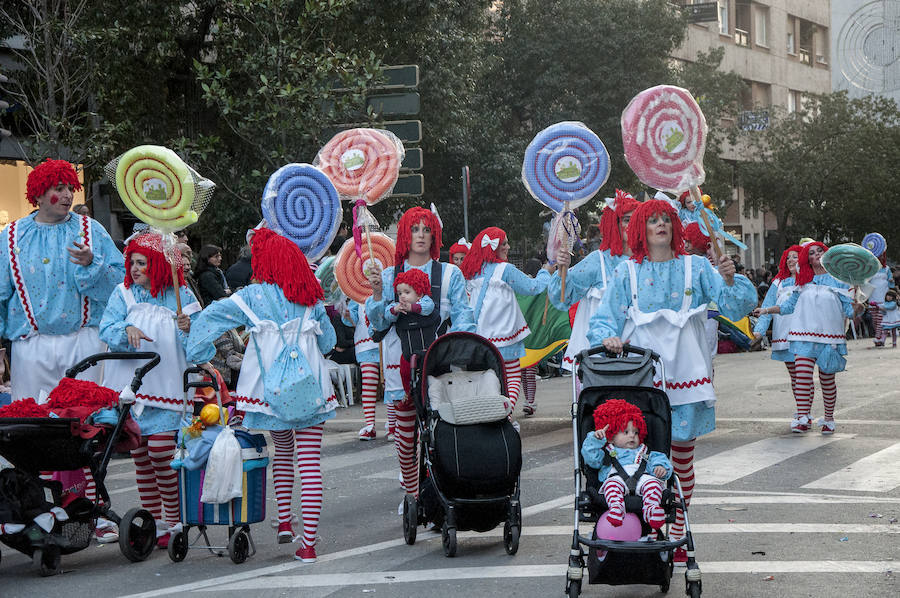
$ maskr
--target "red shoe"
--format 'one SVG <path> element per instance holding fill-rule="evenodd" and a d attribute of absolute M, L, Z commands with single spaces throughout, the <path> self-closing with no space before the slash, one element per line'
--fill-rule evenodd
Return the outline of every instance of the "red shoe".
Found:
<path fill-rule="evenodd" d="M 295 537 L 293 531 L 291 522 L 283 522 L 278 525 L 277 539 L 279 544 L 292 543 Z"/>
<path fill-rule="evenodd" d="M 359 432 L 358 435 L 360 441 L 368 441 L 376 439 L 376 433 L 373 425 L 363 427 Z"/>
<path fill-rule="evenodd" d="M 530 404 L 525 404 L 522 409 L 523 413 L 524 416 L 528 417 L 533 416 L 535 412 L 535 408 L 534 406 Z"/>
<path fill-rule="evenodd" d="M 687 560 L 687 553 L 685 547 L 679 547 L 674 550 L 673 561 L 674 566 L 679 567 L 686 566 Z"/>
<path fill-rule="evenodd" d="M 791 431 L 794 433 L 804 433 L 809 430 L 811 422 L 810 418 L 806 415 L 801 415 L 797 414 L 791 423 Z"/>
<path fill-rule="evenodd" d="M 295 560 L 299 560 L 305 563 L 312 563 L 316 562 L 316 552 L 313 546 L 309 546 L 301 545 L 301 547 L 296 551 L 294 556 Z"/>
<path fill-rule="evenodd" d="M 170 541 L 171 535 L 170 533 L 165 533 L 165 534 L 157 538 L 157 547 L 161 549 L 167 549 Z"/>
<path fill-rule="evenodd" d="M 391 426 L 392 427 L 388 427 L 386 433 L 386 437 L 388 441 L 393 441 L 395 438 L 395 427 Z"/>

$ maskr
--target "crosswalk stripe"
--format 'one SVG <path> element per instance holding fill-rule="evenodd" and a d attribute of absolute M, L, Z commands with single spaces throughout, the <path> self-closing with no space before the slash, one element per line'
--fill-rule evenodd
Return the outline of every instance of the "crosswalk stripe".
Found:
<path fill-rule="evenodd" d="M 199 590 L 216 592 L 245 590 L 258 591 L 262 589 L 389 585 L 430 581 L 447 581 L 473 579 L 491 579 L 565 577 L 567 564 L 532 565 L 469 567 L 399 571 L 356 572 L 331 574 L 315 574 L 284 576 L 270 576 L 227 585 L 203 588 Z M 896 562 L 892 561 L 715 561 L 700 563 L 700 570 L 705 574 L 761 573 L 886 573 L 896 569 Z"/>
<path fill-rule="evenodd" d="M 830 436 L 810 435 L 796 435 L 772 437 L 724 451 L 695 462 L 695 476 L 698 484 L 709 485 L 724 485 L 789 459 L 819 448 L 833 442 L 855 437 L 851 434 L 835 434 Z"/>
<path fill-rule="evenodd" d="M 896 464 L 900 458 L 900 442 L 887 448 L 863 458 L 840 470 L 805 485 L 801 488 L 855 491 L 882 492 L 889 492 L 900 485 Z"/>

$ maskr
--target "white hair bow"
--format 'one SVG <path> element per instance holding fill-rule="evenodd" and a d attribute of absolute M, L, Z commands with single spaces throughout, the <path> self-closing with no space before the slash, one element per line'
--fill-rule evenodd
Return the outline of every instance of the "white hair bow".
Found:
<path fill-rule="evenodd" d="M 499 245 L 500 240 L 499 238 L 493 239 L 486 235 L 482 237 L 481 244 L 482 248 L 490 246 L 492 250 L 496 251 Z"/>
<path fill-rule="evenodd" d="M 614 197 L 608 197 L 603 200 L 608 208 L 614 211 L 615 211 L 616 207 L 616 201 Z"/>
<path fill-rule="evenodd" d="M 457 244 L 464 246 L 468 249 L 471 249 L 471 245 L 472 244 L 467 241 L 466 241 L 465 237 L 461 237 L 457 242 Z"/>

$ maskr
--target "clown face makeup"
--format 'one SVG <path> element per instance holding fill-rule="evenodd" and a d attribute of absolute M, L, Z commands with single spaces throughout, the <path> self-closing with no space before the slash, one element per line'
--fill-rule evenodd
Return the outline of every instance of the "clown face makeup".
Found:
<path fill-rule="evenodd" d="M 131 254 L 129 267 L 131 276 L 134 283 L 148 290 L 151 288 L 151 280 L 147 273 L 148 261 L 147 256 L 136 252 Z"/>
<path fill-rule="evenodd" d="M 73 204 L 74 188 L 72 185 L 60 182 L 37 197 L 37 203 L 39 210 L 39 221 L 44 222 L 60 222 L 66 218 Z"/>

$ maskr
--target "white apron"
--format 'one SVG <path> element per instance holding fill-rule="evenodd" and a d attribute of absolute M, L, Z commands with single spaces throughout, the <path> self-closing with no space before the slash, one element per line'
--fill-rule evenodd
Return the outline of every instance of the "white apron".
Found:
<path fill-rule="evenodd" d="M 73 333 L 59 335 L 34 333 L 23 339 L 12 340 L 11 369 L 11 395 L 13 401 L 29 397 L 37 400 L 41 395 L 42 390 L 48 393 L 55 388 L 65 375 L 65 371 L 87 357 L 99 353 L 106 353 L 107 345 L 100 340 L 98 329 L 94 327 L 84 327 Z M 99 384 L 103 379 L 103 367 L 99 364 L 78 375 L 78 379 L 92 381 Z M 109 362 L 101 362 L 108 367 Z"/>
<path fill-rule="evenodd" d="M 402 356 L 402 349 L 400 340 L 393 326 L 382 340 L 382 350 L 384 386 L 385 397 L 390 391 L 404 391 L 400 372 L 400 364 Z"/>
<path fill-rule="evenodd" d="M 497 265 L 490 279 L 484 276 L 472 280 L 469 302 L 474 312 L 477 333 L 498 347 L 513 345 L 523 340 L 531 333 L 518 304 L 515 293 L 509 285 L 502 280 L 502 275 L 508 264 L 504 262 Z"/>
<path fill-rule="evenodd" d="M 564 369 L 571 370 L 574 363 L 575 356 L 583 350 L 590 348 L 587 336 L 590 320 L 601 304 L 602 298 L 607 286 L 608 280 L 604 254 L 599 251 L 602 282 L 602 288 L 592 286 L 578 304 L 573 322 L 571 335 L 563 359 L 562 365 Z"/>
<path fill-rule="evenodd" d="M 868 282 L 868 284 L 872 285 L 874 288 L 869 297 L 869 302 L 878 305 L 884 302 L 886 293 L 889 287 L 888 273 L 882 267 Z"/>
<path fill-rule="evenodd" d="M 802 341 L 823 344 L 838 345 L 846 343 L 844 321 L 844 316 L 839 294 L 849 295 L 849 291 L 826 285 L 820 285 L 809 283 L 802 287 L 791 321 L 787 337 L 789 341 Z"/>
<path fill-rule="evenodd" d="M 232 295 L 230 299 L 247 315 L 253 325 L 249 331 L 251 337 L 246 344 L 245 354 L 235 392 L 238 409 L 278 417 L 270 408 L 264 397 L 264 375 L 260 368 L 260 360 L 264 369 L 268 370 L 283 347 L 281 334 L 288 339 L 297 337 L 297 343 L 310 366 L 315 373 L 326 401 L 319 413 L 323 414 L 333 411 L 337 405 L 336 396 L 332 386 L 331 379 L 325 360 L 318 348 L 316 337 L 321 334 L 321 327 L 317 321 L 309 319 L 313 306 L 307 307 L 302 319 L 295 318 L 280 326 L 270 320 L 261 320 L 239 295 Z M 257 358 L 257 345 L 259 353 Z"/>
<path fill-rule="evenodd" d="M 685 281 L 682 304 L 680 310 L 663 309 L 653 312 L 643 312 L 638 308 L 636 263 L 627 259 L 633 301 L 628 309 L 622 337 L 627 343 L 651 349 L 659 354 L 665 366 L 665 391 L 672 406 L 707 401 L 716 401 L 712 380 L 712 359 L 705 340 L 705 322 L 707 318 L 707 304 L 690 309 L 693 291 L 692 284 L 692 256 L 687 254 L 684 258 Z M 657 388 L 662 386 L 658 371 L 654 383 Z"/>
<path fill-rule="evenodd" d="M 369 334 L 369 321 L 365 311 L 365 306 L 356 302 L 351 309 L 356 309 L 356 323 L 354 333 L 354 349 L 356 354 L 359 355 L 367 351 L 378 349 L 378 344 L 372 340 Z"/>
<path fill-rule="evenodd" d="M 145 406 L 178 411 L 183 410 L 184 394 L 182 374 L 187 367 L 185 353 L 177 332 L 176 313 L 167 307 L 144 302 L 136 303 L 132 290 L 119 283 L 114 292 L 121 292 L 127 308 L 126 321 L 139 329 L 153 341 L 142 340 L 138 350 L 158 352 L 161 362 L 145 375 L 141 386 L 138 390 L 133 411 L 136 416 L 140 416 Z M 104 385 L 119 392 L 131 383 L 136 369 L 145 360 L 109 360 L 105 366 Z M 198 302 L 183 307 L 183 312 L 189 316 L 202 310 Z"/>
<path fill-rule="evenodd" d="M 883 328 L 889 330 L 900 328 L 900 309 L 896 308 L 886 310 L 883 316 L 882 325 Z"/>
<path fill-rule="evenodd" d="M 793 314 L 787 315 L 774 314 L 773 318 L 771 347 L 773 351 L 789 350 L 789 345 L 788 335 Z M 792 294 L 796 288 L 796 285 L 782 286 L 783 280 L 779 280 L 776 295 L 776 305 L 781 306 Z"/>

